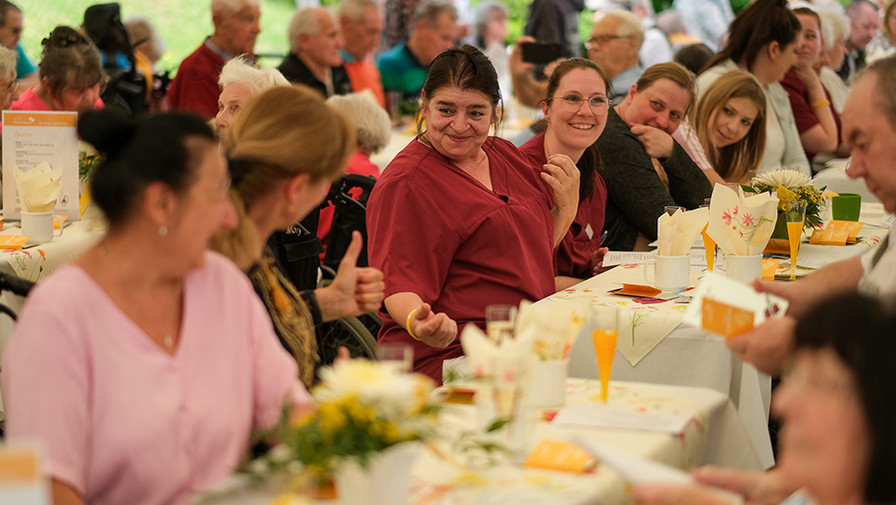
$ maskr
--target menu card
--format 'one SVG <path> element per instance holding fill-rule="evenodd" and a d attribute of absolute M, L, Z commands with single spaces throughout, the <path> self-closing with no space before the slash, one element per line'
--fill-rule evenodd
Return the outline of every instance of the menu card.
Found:
<path fill-rule="evenodd" d="M 44 162 L 56 169 L 61 169 L 62 197 L 58 199 L 54 212 L 66 215 L 73 220 L 79 219 L 79 184 L 78 143 L 76 129 L 78 116 L 77 112 L 17 111 L 3 111 L 2 160 L 3 200 L 4 219 L 16 219 L 20 217 L 21 208 L 14 176 L 16 169 L 25 173 Z"/>

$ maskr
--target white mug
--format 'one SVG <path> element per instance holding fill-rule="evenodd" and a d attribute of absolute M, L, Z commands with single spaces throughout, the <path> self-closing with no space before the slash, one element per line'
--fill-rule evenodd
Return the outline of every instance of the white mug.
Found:
<path fill-rule="evenodd" d="M 564 360 L 539 361 L 534 364 L 529 385 L 526 394 L 526 400 L 529 406 L 535 408 L 553 408 L 562 407 L 565 403 L 568 362 Z"/>
<path fill-rule="evenodd" d="M 666 291 L 682 290 L 688 287 L 690 278 L 690 256 L 665 256 L 657 255 L 648 261 L 644 268 L 644 277 L 645 281 L 654 284 L 656 288 Z"/>
<path fill-rule="evenodd" d="M 60 217 L 50 212 L 31 212 L 21 211 L 21 227 L 22 235 L 27 235 L 31 237 L 26 245 L 35 245 L 44 243 L 52 240 L 56 236 L 61 236 L 62 232 L 62 221 Z M 56 221 L 59 226 L 58 233 L 55 232 L 54 227 Z"/>
<path fill-rule="evenodd" d="M 730 255 L 726 255 L 726 276 L 731 279 L 740 282 L 748 284 L 757 279 L 761 278 L 762 272 L 762 254 L 746 256 Z"/>

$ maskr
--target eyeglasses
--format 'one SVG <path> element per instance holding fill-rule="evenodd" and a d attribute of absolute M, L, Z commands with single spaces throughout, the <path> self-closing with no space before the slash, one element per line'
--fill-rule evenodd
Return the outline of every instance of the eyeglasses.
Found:
<path fill-rule="evenodd" d="M 604 108 L 608 106 L 608 102 L 606 97 L 602 95 L 596 95 L 586 99 L 577 95 L 569 95 L 565 96 L 558 96 L 551 99 L 560 99 L 562 103 L 570 109 L 578 110 L 582 105 L 583 103 L 587 102 L 592 110 L 596 110 Z"/>
<path fill-rule="evenodd" d="M 596 35 L 587 40 L 585 44 L 586 48 L 590 49 L 595 46 L 599 45 L 603 45 L 611 41 L 611 40 L 632 38 L 632 35 Z"/>

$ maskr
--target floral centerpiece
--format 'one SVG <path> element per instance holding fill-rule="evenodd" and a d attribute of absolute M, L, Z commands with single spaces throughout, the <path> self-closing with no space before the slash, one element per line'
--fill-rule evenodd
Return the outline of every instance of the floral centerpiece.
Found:
<path fill-rule="evenodd" d="M 820 226 L 822 222 L 820 215 L 824 202 L 837 194 L 824 189 L 819 189 L 814 186 L 810 177 L 798 171 L 790 169 L 781 169 L 757 175 L 746 185 L 742 186 L 745 192 L 756 193 L 768 192 L 777 195 L 779 202 L 778 207 L 779 213 L 787 208 L 788 203 L 795 199 L 806 201 L 806 207 L 804 227 L 814 228 Z M 786 230 L 784 235 L 786 239 Z"/>
<path fill-rule="evenodd" d="M 298 419 L 290 419 L 289 408 L 285 409 L 281 422 L 272 430 L 260 434 L 263 439 L 276 442 L 263 456 L 244 464 L 240 471 L 257 480 L 283 479 L 284 473 L 296 475 L 304 469 L 323 482 L 330 477 L 338 477 L 347 464 L 363 471 L 372 471 L 386 451 L 399 452 L 403 443 L 428 440 L 435 435 L 438 408 L 432 394 L 434 386 L 431 380 L 421 375 L 403 373 L 385 364 L 363 360 L 350 360 L 320 370 L 322 383 L 312 390 L 317 410 Z M 414 460 L 404 452 L 403 460 Z M 411 466 L 405 461 L 408 473 Z"/>

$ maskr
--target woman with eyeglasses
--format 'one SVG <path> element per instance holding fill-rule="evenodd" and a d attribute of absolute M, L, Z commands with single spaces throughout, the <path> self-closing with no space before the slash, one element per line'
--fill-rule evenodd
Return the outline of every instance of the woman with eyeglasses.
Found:
<path fill-rule="evenodd" d="M 102 109 L 104 105 L 100 97 L 108 77 L 103 70 L 99 51 L 93 43 L 78 31 L 66 26 L 58 26 L 42 41 L 43 49 L 42 57 L 39 67 L 39 83 L 23 93 L 20 98 L 12 103 L 10 110 L 61 111 L 73 111 L 82 112 L 94 109 Z"/>
<path fill-rule="evenodd" d="M 597 273 L 606 250 L 600 247 L 607 196 L 606 185 L 598 170 L 601 164 L 601 158 L 594 144 L 604 129 L 609 108 L 607 80 L 602 69 L 592 61 L 580 57 L 560 62 L 549 78 L 546 97 L 541 104 L 546 126 L 546 130 L 519 148 L 537 166 L 542 166 L 559 157 L 566 156 L 576 163 L 580 174 L 578 206 L 575 218 L 555 253 L 555 283 L 558 290 L 566 288 Z"/>
<path fill-rule="evenodd" d="M 410 343 L 414 348 L 414 369 L 442 383 L 442 361 L 463 355 L 457 330 L 466 323 L 484 325 L 486 304 L 518 304 L 522 299 L 537 300 L 554 292 L 553 253 L 576 214 L 579 173 L 569 156 L 556 156 L 537 170 L 509 141 L 489 136 L 490 128 L 498 122 L 497 110 L 501 99 L 496 72 L 487 57 L 471 45 L 443 52 L 432 62 L 423 86 L 417 137 L 391 161 L 373 190 L 367 209 L 370 265 L 383 271 L 386 284 L 382 327 L 377 340 Z M 544 188 L 545 182 L 553 191 L 553 207 Z"/>

